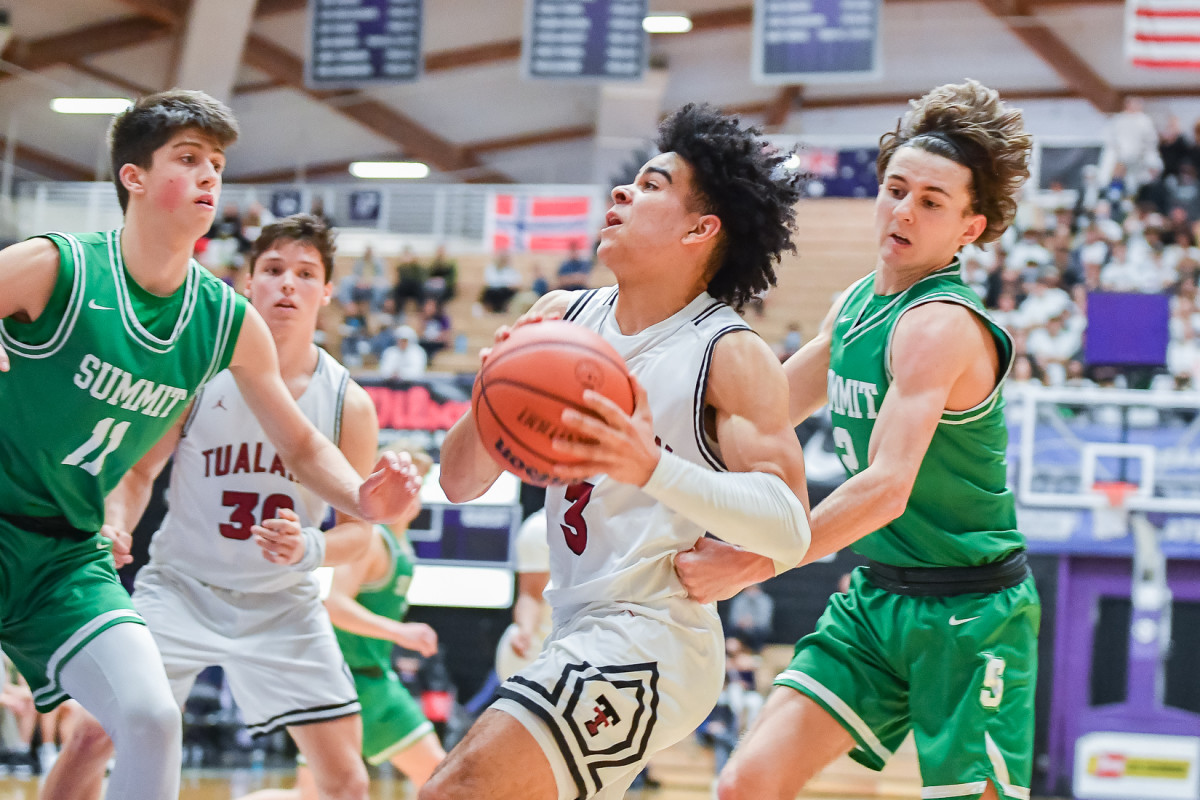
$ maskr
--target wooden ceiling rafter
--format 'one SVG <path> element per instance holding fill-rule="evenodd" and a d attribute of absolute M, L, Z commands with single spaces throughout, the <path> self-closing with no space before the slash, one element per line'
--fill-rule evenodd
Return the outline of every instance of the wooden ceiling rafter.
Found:
<path fill-rule="evenodd" d="M 84 167 L 18 141 L 14 148 L 15 162 L 17 166 L 38 174 L 65 180 L 90 181 L 95 177 L 94 169 Z M 7 149 L 7 140 L 0 136 L 0 154 Z"/>

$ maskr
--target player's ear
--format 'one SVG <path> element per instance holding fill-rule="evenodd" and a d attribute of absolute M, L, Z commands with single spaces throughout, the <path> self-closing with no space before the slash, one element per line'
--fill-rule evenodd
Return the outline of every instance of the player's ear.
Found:
<path fill-rule="evenodd" d="M 331 302 L 333 287 L 332 281 L 327 281 L 324 286 L 321 301 L 321 306 L 328 306 Z"/>
<path fill-rule="evenodd" d="M 718 235 L 721 229 L 721 221 L 719 217 L 713 214 L 704 214 L 699 216 L 684 238 L 684 243 L 691 244 L 698 244 L 712 240 Z"/>
<path fill-rule="evenodd" d="M 144 194 L 145 190 L 144 182 L 145 170 L 138 166 L 132 163 L 124 163 L 118 171 L 118 176 L 122 184 L 130 195 L 140 194 Z"/>
<path fill-rule="evenodd" d="M 970 215 L 966 220 L 967 225 L 960 240 L 960 246 L 972 243 L 987 229 L 987 216 L 980 214 Z"/>

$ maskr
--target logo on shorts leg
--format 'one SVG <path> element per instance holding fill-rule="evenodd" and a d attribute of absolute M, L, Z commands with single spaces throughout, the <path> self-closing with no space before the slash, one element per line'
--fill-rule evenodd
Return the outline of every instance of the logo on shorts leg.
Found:
<path fill-rule="evenodd" d="M 597 696 L 594 710 L 596 715 L 594 719 L 584 724 L 591 738 L 597 736 L 601 727 L 606 727 L 620 723 L 620 717 L 604 695 Z"/>

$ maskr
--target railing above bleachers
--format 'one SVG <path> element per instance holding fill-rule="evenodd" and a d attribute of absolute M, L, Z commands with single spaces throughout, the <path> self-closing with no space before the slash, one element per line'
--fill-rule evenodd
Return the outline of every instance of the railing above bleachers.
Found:
<path fill-rule="evenodd" d="M 277 216 L 311 209 L 318 202 L 342 229 L 385 235 L 385 239 L 402 239 L 419 252 L 443 243 L 458 253 L 492 251 L 487 239 L 489 207 L 495 195 L 532 196 L 584 196 L 592 198 L 587 230 L 599 230 L 607 205 L 607 191 L 595 185 L 506 185 L 409 183 L 386 183 L 224 185 L 220 206 L 236 205 L 243 216 L 256 204 Z M 16 207 L 16 234 L 20 239 L 50 230 L 77 231 L 103 230 L 120 226 L 122 217 L 114 186 L 108 182 L 26 182 L 18 187 Z"/>

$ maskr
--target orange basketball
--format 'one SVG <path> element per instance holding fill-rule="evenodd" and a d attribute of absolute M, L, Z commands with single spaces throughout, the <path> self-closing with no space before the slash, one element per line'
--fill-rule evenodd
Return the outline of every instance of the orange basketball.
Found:
<path fill-rule="evenodd" d="M 544 486 L 558 482 L 549 474 L 552 464 L 574 464 L 574 460 L 551 447 L 555 438 L 576 439 L 576 435 L 561 424 L 561 412 L 568 407 L 591 414 L 581 398 L 588 388 L 606 396 L 628 413 L 633 413 L 634 395 L 628 371 L 621 356 L 595 332 L 573 323 L 555 320 L 520 326 L 491 352 L 475 382 L 472 397 L 472 407 L 477 430 L 490 455 L 503 467 L 527 483 Z"/>

